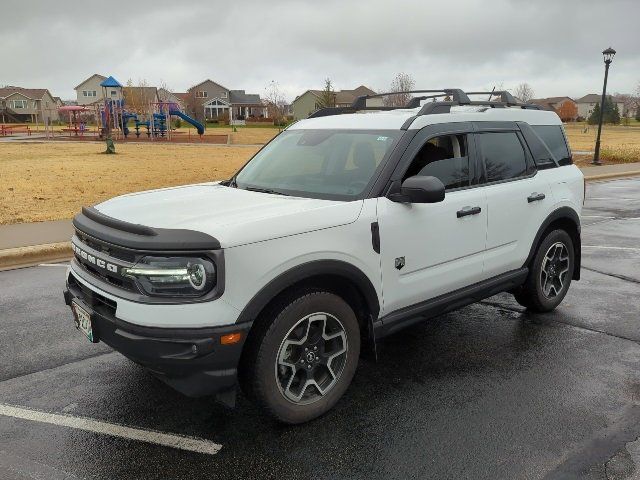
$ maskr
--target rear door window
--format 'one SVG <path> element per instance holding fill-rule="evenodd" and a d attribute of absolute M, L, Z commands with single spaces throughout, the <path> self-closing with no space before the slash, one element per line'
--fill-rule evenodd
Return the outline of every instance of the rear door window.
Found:
<path fill-rule="evenodd" d="M 543 141 L 545 143 L 560 165 L 568 165 L 572 163 L 571 156 L 561 125 L 531 125 L 532 128 Z"/>
<path fill-rule="evenodd" d="M 483 160 L 486 172 L 486 181 L 491 182 L 507 180 L 523 176 L 527 173 L 528 168 L 524 148 L 518 136 L 515 132 L 488 132 L 477 134 L 477 138 L 480 149 L 480 154 Z"/>

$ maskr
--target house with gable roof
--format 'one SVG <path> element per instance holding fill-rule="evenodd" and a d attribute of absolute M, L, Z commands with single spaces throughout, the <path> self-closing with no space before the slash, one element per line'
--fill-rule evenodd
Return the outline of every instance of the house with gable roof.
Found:
<path fill-rule="evenodd" d="M 48 89 L 36 88 L 26 88 L 15 86 L 8 86 L 0 88 L 0 123 L 10 123 L 8 122 L 20 123 L 24 122 L 35 123 L 41 122 L 48 123 L 59 119 L 57 101 L 51 94 Z"/>

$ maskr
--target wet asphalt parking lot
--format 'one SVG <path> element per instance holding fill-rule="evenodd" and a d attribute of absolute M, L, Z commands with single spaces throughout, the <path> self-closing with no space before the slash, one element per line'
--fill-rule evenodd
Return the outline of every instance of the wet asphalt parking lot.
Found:
<path fill-rule="evenodd" d="M 191 399 L 182 396 L 103 344 L 92 345 L 73 326 L 71 314 L 62 299 L 65 267 L 45 266 L 0 272 L 0 479 L 4 479 L 249 478 L 306 479 L 380 478 L 525 479 L 550 478 L 640 478 L 640 353 L 640 178 L 589 184 L 583 220 L 583 280 L 573 283 L 564 303 L 551 315 L 528 314 L 505 293 L 387 338 L 380 346 L 378 363 L 363 359 L 350 389 L 332 412 L 309 424 L 293 427 L 276 424 L 240 395 L 236 410 L 229 410 L 209 399 Z"/>

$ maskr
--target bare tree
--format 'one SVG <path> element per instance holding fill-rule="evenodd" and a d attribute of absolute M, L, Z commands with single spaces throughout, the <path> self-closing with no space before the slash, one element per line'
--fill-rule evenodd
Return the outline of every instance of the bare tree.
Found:
<path fill-rule="evenodd" d="M 623 117 L 631 116 L 631 114 L 635 109 L 638 99 L 634 95 L 628 94 L 614 93 L 614 98 L 615 96 L 617 102 L 623 103 L 623 110 L 624 111 L 620 112 Z"/>
<path fill-rule="evenodd" d="M 415 81 L 411 75 L 401 72 L 394 77 L 391 83 L 389 90 L 391 92 L 407 92 L 413 90 L 415 86 Z M 387 106 L 398 107 L 403 107 L 409 102 L 412 97 L 411 93 L 399 93 L 395 94 L 389 95 L 383 100 Z"/>
<path fill-rule="evenodd" d="M 334 88 L 332 82 L 330 78 L 326 78 L 324 87 L 321 94 L 318 104 L 319 108 L 335 107 L 335 95 Z"/>
<path fill-rule="evenodd" d="M 130 78 L 123 89 L 123 94 L 127 111 L 140 114 L 148 112 L 150 103 L 155 100 L 150 92 L 146 79 L 139 79 L 136 86 Z"/>
<path fill-rule="evenodd" d="M 265 99 L 268 115 L 268 117 L 274 120 L 274 125 L 281 125 L 286 115 L 286 110 L 287 104 L 279 85 L 275 80 L 272 80 L 265 89 Z"/>
<path fill-rule="evenodd" d="M 527 83 L 525 82 L 518 85 L 514 91 L 514 95 L 521 100 L 526 103 L 533 99 L 535 94 L 533 88 Z"/>

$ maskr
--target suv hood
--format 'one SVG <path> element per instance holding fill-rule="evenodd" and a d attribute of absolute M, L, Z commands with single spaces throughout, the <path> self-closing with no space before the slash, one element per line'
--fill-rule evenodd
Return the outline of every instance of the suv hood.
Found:
<path fill-rule="evenodd" d="M 352 223 L 357 219 L 362 207 L 362 200 L 348 202 L 294 197 L 250 191 L 228 187 L 215 183 L 207 183 L 122 195 L 99 204 L 94 207 L 105 215 L 128 222 L 158 228 L 180 228 L 204 232 L 218 239 L 222 247 L 225 248 Z"/>

